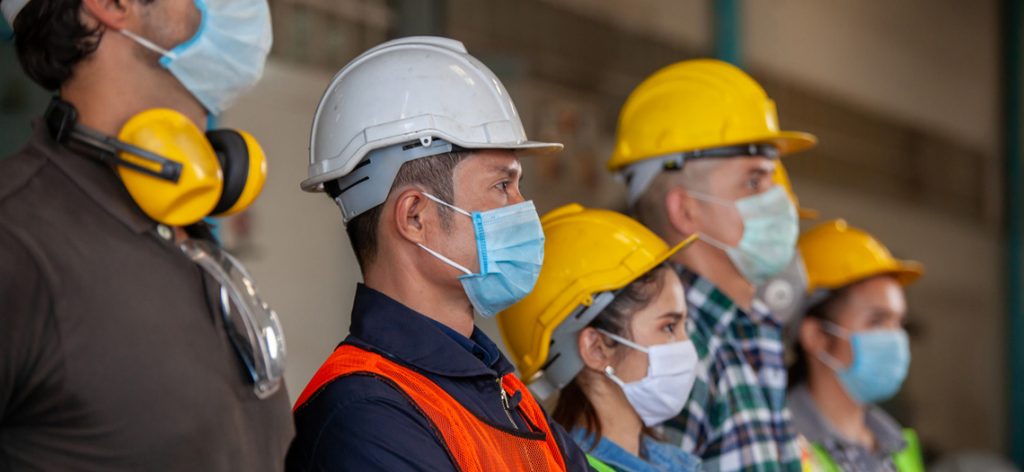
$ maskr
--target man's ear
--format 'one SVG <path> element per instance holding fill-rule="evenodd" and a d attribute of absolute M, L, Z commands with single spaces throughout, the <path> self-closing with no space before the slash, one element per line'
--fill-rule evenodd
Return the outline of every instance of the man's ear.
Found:
<path fill-rule="evenodd" d="M 684 188 L 680 187 L 672 187 L 664 196 L 664 206 L 667 220 L 672 229 L 683 237 L 687 237 L 699 231 L 699 215 L 700 209 L 697 200 L 690 196 Z"/>
<path fill-rule="evenodd" d="M 397 233 L 403 238 L 413 243 L 426 243 L 425 227 L 435 217 L 436 213 L 427 211 L 428 203 L 420 190 L 409 188 L 399 193 L 390 205 L 394 210 L 391 220 L 395 226 Z"/>
<path fill-rule="evenodd" d="M 139 7 L 137 0 L 81 0 L 81 7 L 89 17 L 104 27 L 115 30 L 120 30 L 125 28 L 129 25 L 130 9 Z"/>
<path fill-rule="evenodd" d="M 578 339 L 578 348 L 580 356 L 586 368 L 598 371 L 602 371 L 611 363 L 612 355 L 612 348 L 608 347 L 601 333 L 592 327 L 587 327 L 580 331 Z"/>

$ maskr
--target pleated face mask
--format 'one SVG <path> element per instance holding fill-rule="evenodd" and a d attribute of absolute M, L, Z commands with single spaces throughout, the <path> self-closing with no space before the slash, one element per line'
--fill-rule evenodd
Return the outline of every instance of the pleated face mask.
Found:
<path fill-rule="evenodd" d="M 421 244 L 419 246 L 443 262 L 464 273 L 459 279 L 474 309 L 482 316 L 490 318 L 526 297 L 532 290 L 539 276 L 544 254 L 544 237 L 539 217 L 532 201 L 528 201 L 482 212 L 470 212 L 450 204 L 430 194 L 425 194 L 428 198 L 438 203 L 472 219 L 479 262 L 480 272 L 475 273 L 445 256 Z"/>
<path fill-rule="evenodd" d="M 799 229 L 798 218 L 795 207 L 782 187 L 777 186 L 762 193 L 737 200 L 733 202 L 698 192 L 688 190 L 689 194 L 696 199 L 716 204 L 735 207 L 743 221 L 744 228 L 742 237 L 737 246 L 730 246 L 707 235 L 702 233 L 700 239 L 724 251 L 740 272 L 747 280 L 756 285 L 761 284 L 780 272 L 788 265 L 795 255 Z"/>
<path fill-rule="evenodd" d="M 863 404 L 881 402 L 893 397 L 899 390 L 908 373 L 911 358 L 908 335 L 904 329 L 881 329 L 852 332 L 834 323 L 825 321 L 822 324 L 825 331 L 850 343 L 853 351 L 853 360 L 850 366 L 845 366 L 835 358 L 822 351 L 816 355 L 823 363 L 835 372 L 844 388 L 856 402 Z"/>
<path fill-rule="evenodd" d="M 252 88 L 261 77 L 272 42 L 272 31 L 269 7 L 266 0 L 193 0 L 201 16 L 200 25 L 193 37 L 168 51 L 148 39 L 126 30 L 118 31 L 140 45 L 161 55 L 160 64 L 171 72 L 186 89 L 213 115 L 220 115 L 242 94 Z"/>

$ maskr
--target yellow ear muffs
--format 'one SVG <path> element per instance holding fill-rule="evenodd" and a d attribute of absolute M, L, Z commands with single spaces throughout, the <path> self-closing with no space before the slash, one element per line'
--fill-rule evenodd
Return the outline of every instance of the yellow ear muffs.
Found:
<path fill-rule="evenodd" d="M 248 132 L 228 129 L 207 131 L 206 137 L 214 150 L 224 174 L 223 192 L 217 204 L 210 214 L 214 216 L 228 216 L 242 211 L 249 207 L 262 191 L 267 176 L 267 166 L 265 154 L 256 139 Z"/>
<path fill-rule="evenodd" d="M 124 166 L 118 166 L 117 170 L 125 186 L 137 204 L 150 218 L 167 225 L 184 226 L 195 223 L 210 214 L 219 201 L 222 193 L 223 174 L 215 151 L 201 130 L 181 113 L 167 109 L 150 109 L 136 115 L 125 124 L 118 135 L 120 141 L 151 152 L 181 164 L 182 168 L 177 182 L 168 181 Z M 121 159 L 133 164 L 156 171 L 160 168 L 152 161 L 122 150 L 119 154 Z"/>

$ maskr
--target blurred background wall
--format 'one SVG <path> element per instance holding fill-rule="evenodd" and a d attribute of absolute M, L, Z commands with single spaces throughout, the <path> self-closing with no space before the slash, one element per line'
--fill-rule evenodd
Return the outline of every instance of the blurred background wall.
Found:
<path fill-rule="evenodd" d="M 823 219 L 841 217 L 875 234 L 899 256 L 924 261 L 928 274 L 909 290 L 913 357 L 910 378 L 890 410 L 917 430 L 934 457 L 972 450 L 1022 455 L 1024 437 L 1011 441 L 1010 430 L 1022 424 L 1020 381 L 1022 359 L 1010 354 L 1015 335 L 1008 308 L 1006 255 L 1017 242 L 1005 246 L 1007 180 L 1006 141 L 1021 129 L 1006 126 L 1007 90 L 1020 90 L 1020 80 L 1003 87 L 1013 53 L 1006 41 L 1020 24 L 1006 19 L 1015 0 L 924 0 L 884 1 L 746 0 L 270 0 L 275 22 L 274 50 L 262 82 L 221 120 L 223 125 L 246 129 L 260 138 L 270 158 L 270 175 L 263 196 L 248 213 L 222 222 L 223 239 L 247 264 L 283 320 L 289 351 L 288 386 L 294 398 L 347 330 L 352 297 L 359 272 L 336 207 L 326 196 L 303 194 L 297 184 L 305 176 L 310 122 L 317 102 L 333 73 L 361 51 L 392 37 L 414 34 L 439 34 L 454 37 L 501 76 L 517 104 L 531 137 L 567 144 L 561 157 L 526 161 L 525 192 L 543 212 L 570 201 L 622 210 L 623 189 L 603 171 L 613 143 L 617 110 L 633 86 L 660 67 L 682 59 L 717 55 L 738 63 L 762 83 L 777 103 L 782 127 L 816 133 L 821 143 L 815 150 L 784 159 L 802 204 L 820 211 Z M 23 142 L 27 119 L 45 107 L 46 95 L 21 78 L 9 43 L 0 52 L 1 147 L 5 154 Z M 480 323 L 494 339 L 501 339 L 492 321 Z"/>

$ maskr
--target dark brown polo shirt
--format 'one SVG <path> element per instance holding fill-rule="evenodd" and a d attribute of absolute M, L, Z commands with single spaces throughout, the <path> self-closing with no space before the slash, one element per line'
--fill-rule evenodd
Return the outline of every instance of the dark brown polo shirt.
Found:
<path fill-rule="evenodd" d="M 113 171 L 97 161 L 72 153 L 52 140 L 38 121 L 29 144 L 15 155 L 0 161 L 0 470 L 116 470 L 261 471 L 280 470 L 294 430 L 285 388 L 267 400 L 258 400 L 243 364 L 231 346 L 219 316 L 208 303 L 202 270 L 183 255 L 156 225 L 137 208 Z"/>

